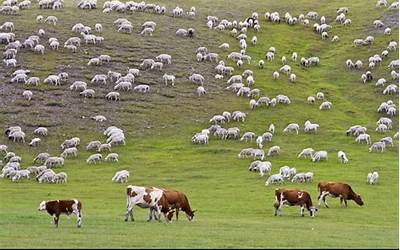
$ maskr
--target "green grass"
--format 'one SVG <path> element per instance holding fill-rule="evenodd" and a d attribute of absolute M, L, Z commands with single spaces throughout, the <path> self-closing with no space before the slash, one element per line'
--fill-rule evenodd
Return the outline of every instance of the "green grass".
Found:
<path fill-rule="evenodd" d="M 396 12 L 375 8 L 375 1 L 356 0 L 352 1 L 252 1 L 241 1 L 160 1 L 170 10 L 177 5 L 187 9 L 194 4 L 198 13 L 196 20 L 178 19 L 144 13 L 103 15 L 100 9 L 89 11 L 78 10 L 71 1 L 66 1 L 66 8 L 54 14 L 60 19 L 57 28 L 33 23 L 37 14 L 50 15 L 51 11 L 32 8 L 15 17 L 0 16 L 0 24 L 11 19 L 16 27 L 17 38 L 22 40 L 40 27 L 63 42 L 74 34 L 69 30 L 77 21 L 92 26 L 98 22 L 103 23 L 105 42 L 101 47 L 81 46 L 89 54 L 46 51 L 45 57 L 26 52 L 18 53 L 18 61 L 42 79 L 65 68 L 71 77 L 67 85 L 55 88 L 44 85 L 30 88 L 34 93 L 34 100 L 29 104 L 20 98 L 24 85 L 8 85 L 10 69 L 1 68 L 0 126 L 22 125 L 30 140 L 34 128 L 40 125 L 49 126 L 49 135 L 38 149 L 10 142 L 0 136 L 0 144 L 6 143 L 10 149 L 23 157 L 23 166 L 27 168 L 37 153 L 46 151 L 58 156 L 60 143 L 68 137 L 79 136 L 82 142 L 78 158 L 66 160 L 65 166 L 56 170 L 68 172 L 69 182 L 63 185 L 39 184 L 32 180 L 16 183 L 0 178 L 0 248 L 213 248 L 398 248 L 399 202 L 398 141 L 383 153 L 368 153 L 368 146 L 356 144 L 354 138 L 345 136 L 345 130 L 356 123 L 366 126 L 374 142 L 399 130 L 397 116 L 393 119 L 394 129 L 384 135 L 375 132 L 375 124 L 381 115 L 375 112 L 381 102 L 391 99 L 398 105 L 398 96 L 386 96 L 372 84 L 362 85 L 359 79 L 363 71 L 349 71 L 345 69 L 345 59 L 368 61 L 369 56 L 381 53 L 391 39 L 396 40 L 398 36 L 398 22 L 389 37 L 377 32 L 374 45 L 355 49 L 351 42 L 356 38 L 365 38 L 371 30 L 373 20 Z M 305 184 L 284 183 L 283 187 L 297 187 L 309 192 L 316 204 L 317 183 L 323 180 L 342 181 L 351 184 L 354 190 L 362 195 L 365 205 L 361 208 L 351 201 L 348 208 L 339 208 L 339 200 L 329 199 L 330 208 L 319 207 L 316 218 L 300 217 L 298 207 L 283 208 L 283 217 L 273 217 L 274 190 L 279 185 L 265 186 L 265 179 L 247 171 L 251 159 L 237 159 L 238 152 L 243 148 L 256 145 L 237 141 L 221 141 L 211 138 L 209 145 L 191 145 L 190 140 L 192 134 L 208 126 L 209 117 L 224 111 L 240 110 L 247 113 L 246 123 L 229 123 L 227 127 L 239 127 L 241 132 L 252 131 L 261 135 L 271 122 L 278 128 L 272 142 L 264 146 L 280 145 L 282 154 L 271 159 L 274 174 L 283 165 L 296 167 L 298 171 L 312 171 L 315 175 L 314 183 Z M 248 68 L 254 71 L 257 88 L 270 97 L 285 93 L 292 101 L 291 105 L 249 110 L 248 99 L 223 90 L 227 84 L 214 79 L 213 64 L 195 62 L 195 48 L 205 45 L 224 59 L 230 51 L 238 51 L 238 42 L 226 32 L 207 31 L 204 18 L 211 13 L 228 20 L 245 18 L 256 9 L 262 21 L 257 46 L 248 45 L 253 64 L 235 70 L 236 75 Z M 171 223 L 146 222 L 147 210 L 135 208 L 135 222 L 123 222 L 126 207 L 125 184 L 110 183 L 114 172 L 123 169 L 130 170 L 129 184 L 172 188 L 186 193 L 193 208 L 197 210 L 194 221 L 188 222 L 182 213 L 179 221 Z M 98 96 L 93 100 L 84 100 L 66 88 L 75 80 L 89 79 L 95 74 L 113 69 L 123 71 L 161 53 L 173 55 L 173 64 L 160 73 L 146 72 L 137 82 L 150 84 L 154 92 L 148 95 L 121 93 L 121 103 L 106 102 L 103 97 L 112 87 L 94 87 Z M 113 148 L 121 157 L 117 164 L 86 165 L 85 159 L 91 154 L 83 149 L 90 140 L 104 140 L 102 132 L 108 125 L 118 125 L 127 132 L 127 146 Z M 277 10 L 282 18 L 287 10 L 294 16 L 313 10 L 326 17 L 333 26 L 330 36 L 339 35 L 341 41 L 336 44 L 323 40 L 310 29 L 301 26 L 275 25 L 264 21 L 263 12 Z M 40 200 L 79 198 L 83 204 L 83 228 L 76 229 L 74 216 L 69 221 L 64 215 L 57 230 L 51 223 L 51 217 L 37 211 Z M 321 66 L 306 69 L 289 62 L 299 81 L 292 85 L 284 75 L 277 81 L 272 81 L 272 73 L 281 66 L 280 58 L 283 54 L 289 59 L 293 50 L 303 57 L 320 56 Z M 290 122 L 302 124 L 308 119 L 321 125 L 318 134 L 283 135 L 281 131 Z M 192 68 L 205 75 L 209 95 L 199 98 L 195 94 L 195 86 L 185 80 Z M 328 151 L 328 162 L 315 163 L 295 157 L 305 147 Z M 332 111 L 319 111 L 318 105 L 306 105 L 306 98 L 322 90 L 333 104 Z M 117 34 L 111 23 L 119 17 L 125 17 L 132 21 L 136 34 Z M 345 28 L 333 22 L 337 7 L 348 6 L 353 25 Z M 107 53 L 115 59 L 109 67 L 85 67 L 89 57 Z M 139 25 L 150 19 L 158 24 L 152 38 L 137 36 Z M 258 70 L 257 64 L 271 45 L 277 48 L 277 55 L 273 62 L 267 62 L 264 70 Z M 398 53 L 392 53 L 373 73 L 375 79 L 382 77 L 391 79 L 386 66 Z M 174 33 L 178 27 L 197 29 L 197 38 L 192 40 L 177 38 Z M 176 88 L 165 88 L 160 79 L 164 72 L 178 76 Z M 372 170 L 380 171 L 379 185 L 371 186 L 366 183 L 366 174 Z M 350 159 L 348 165 L 339 164 L 336 155 L 338 150 L 344 150 Z M 105 114 L 109 120 L 103 124 L 97 124 L 88 118 L 95 114 Z M 229 42 L 231 48 L 229 52 L 217 49 L 222 42 Z M 248 38 L 255 34 L 249 30 Z"/>

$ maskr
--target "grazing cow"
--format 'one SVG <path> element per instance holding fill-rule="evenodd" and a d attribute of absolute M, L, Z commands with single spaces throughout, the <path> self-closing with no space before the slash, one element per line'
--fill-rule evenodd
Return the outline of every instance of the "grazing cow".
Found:
<path fill-rule="evenodd" d="M 283 205 L 288 204 L 286 205 L 292 206 L 299 205 L 301 208 L 300 213 L 301 211 L 301 216 L 304 216 L 304 208 L 306 208 L 310 213 L 310 217 L 314 217 L 316 212 L 318 209 L 313 206 L 312 202 L 311 197 L 308 192 L 303 191 L 298 189 L 291 189 L 281 188 L 279 189 L 275 189 L 275 196 L 276 200 L 274 205 L 275 211 L 274 215 L 276 216 L 279 214 L 281 217 L 282 213 L 282 209 Z"/>
<path fill-rule="evenodd" d="M 158 203 L 163 195 L 163 190 L 153 187 L 145 187 L 128 185 L 127 190 L 127 212 L 125 216 L 125 221 L 128 221 L 129 215 L 132 221 L 134 221 L 133 214 L 133 209 L 135 205 L 136 205 L 142 208 L 152 208 L 149 210 L 148 221 L 152 220 L 153 210 L 154 209 L 156 213 L 154 218 L 160 222 L 160 215 L 161 211 Z"/>
<path fill-rule="evenodd" d="M 179 209 L 185 212 L 187 217 L 189 221 L 193 220 L 194 214 L 196 210 L 192 210 L 189 203 L 187 196 L 183 193 L 178 191 L 162 189 L 164 193 L 163 192 L 163 196 L 161 199 L 158 203 L 159 206 L 165 217 L 166 221 L 170 222 L 173 216 L 174 212 L 176 213 L 176 220 L 178 220 Z M 154 210 L 155 209 L 151 208 L 150 209 L 154 211 Z"/>
<path fill-rule="evenodd" d="M 59 217 L 61 214 L 65 214 L 69 216 L 69 215 L 73 213 L 77 216 L 77 227 L 80 228 L 82 223 L 82 205 L 80 201 L 76 199 L 73 199 L 69 200 L 63 200 L 43 201 L 41 202 L 38 209 L 40 211 L 46 211 L 52 216 L 53 216 L 54 223 L 58 228 Z"/>
<path fill-rule="evenodd" d="M 345 183 L 333 182 L 319 182 L 318 184 L 318 188 L 319 194 L 317 200 L 318 198 L 318 204 L 319 206 L 323 200 L 323 202 L 328 209 L 328 205 L 325 200 L 328 195 L 332 197 L 339 197 L 340 199 L 341 206 L 344 200 L 344 204 L 347 208 L 347 200 L 351 200 L 355 201 L 358 205 L 362 206 L 364 203 L 360 195 L 355 193 L 352 189 L 351 186 Z"/>

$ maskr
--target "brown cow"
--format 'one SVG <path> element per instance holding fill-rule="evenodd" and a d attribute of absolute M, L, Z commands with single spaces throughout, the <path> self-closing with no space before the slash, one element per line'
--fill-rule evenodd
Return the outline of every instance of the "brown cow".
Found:
<path fill-rule="evenodd" d="M 81 208 L 82 210 L 82 205 L 80 201 L 76 199 L 71 199 L 73 200 L 62 200 L 46 201 L 42 201 L 39 206 L 38 210 L 41 211 L 46 211 L 52 216 L 53 216 L 54 223 L 58 228 L 59 217 L 61 214 L 65 214 L 69 216 L 70 214 L 74 213 L 77 217 L 77 228 L 81 227 L 82 219 L 82 215 Z"/>
<path fill-rule="evenodd" d="M 327 196 L 335 197 L 339 197 L 341 206 L 343 206 L 343 200 L 345 205 L 347 208 L 347 200 L 351 200 L 355 201 L 358 205 L 362 206 L 364 204 L 362 199 L 360 195 L 355 193 L 352 189 L 351 186 L 345 183 L 333 182 L 319 182 L 318 184 L 318 188 L 319 194 L 317 200 L 318 198 L 318 204 L 319 206 L 323 200 L 323 202 L 328 209 L 328 205 L 325 200 Z"/>
<path fill-rule="evenodd" d="M 178 220 L 179 209 L 185 212 L 189 221 L 191 221 L 193 218 L 196 210 L 191 210 L 191 209 L 187 196 L 183 193 L 178 191 L 162 189 L 163 191 L 163 195 L 158 204 L 165 217 L 166 221 L 170 222 L 173 216 L 174 212 L 176 212 L 176 220 Z"/>
<path fill-rule="evenodd" d="M 279 213 L 280 217 L 282 215 L 282 211 L 281 211 L 284 204 L 286 204 L 290 206 L 299 205 L 301 208 L 300 213 L 301 211 L 301 216 L 304 216 L 304 208 L 306 208 L 310 213 L 310 217 L 314 217 L 317 210 L 313 205 L 309 193 L 298 189 L 290 189 L 282 188 L 280 189 L 276 189 L 275 191 L 275 195 L 276 201 L 274 205 L 275 211 L 274 215 L 277 216 Z"/>

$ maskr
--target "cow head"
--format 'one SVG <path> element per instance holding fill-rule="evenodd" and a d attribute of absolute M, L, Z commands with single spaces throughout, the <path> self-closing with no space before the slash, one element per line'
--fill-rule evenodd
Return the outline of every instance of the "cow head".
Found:
<path fill-rule="evenodd" d="M 316 213 L 318 210 L 316 207 L 312 206 L 309 208 L 310 216 L 313 217 L 316 215 Z"/>
<path fill-rule="evenodd" d="M 363 206 L 364 204 L 364 203 L 360 195 L 358 193 L 356 196 L 355 194 L 354 200 L 358 205 Z"/>
<path fill-rule="evenodd" d="M 38 209 L 39 211 L 43 211 L 46 210 L 46 201 L 42 201 L 39 205 Z"/>
<path fill-rule="evenodd" d="M 196 211 L 197 210 L 190 210 L 186 212 L 187 217 L 189 221 L 193 220 L 194 214 Z"/>

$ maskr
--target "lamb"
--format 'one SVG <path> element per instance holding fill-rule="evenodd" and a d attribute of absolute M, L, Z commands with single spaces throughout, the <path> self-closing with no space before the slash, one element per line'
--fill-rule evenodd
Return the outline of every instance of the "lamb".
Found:
<path fill-rule="evenodd" d="M 106 161 L 117 162 L 118 162 L 119 155 L 116 153 L 111 153 L 107 155 L 105 159 Z"/>
<path fill-rule="evenodd" d="M 31 100 L 33 95 L 32 91 L 26 90 L 22 93 L 22 95 L 25 99 L 29 101 Z"/>
<path fill-rule="evenodd" d="M 86 161 L 89 164 L 97 164 L 102 159 L 102 155 L 100 154 L 93 154 L 89 156 Z"/>
<path fill-rule="evenodd" d="M 278 183 L 283 183 L 283 176 L 280 174 L 275 174 L 270 176 L 269 176 L 265 184 L 267 186 L 271 184 Z"/>
<path fill-rule="evenodd" d="M 177 36 L 185 37 L 188 36 L 188 31 L 185 29 L 180 28 L 180 29 L 177 30 L 176 33 Z"/>
<path fill-rule="evenodd" d="M 50 156 L 50 154 L 45 152 L 44 153 L 40 153 L 34 158 L 33 163 L 40 162 L 40 163 L 44 163 Z"/>
<path fill-rule="evenodd" d="M 101 152 L 107 150 L 110 152 L 111 152 L 111 143 L 104 143 L 106 144 L 102 144 L 98 147 L 97 152 Z"/>
<path fill-rule="evenodd" d="M 331 109 L 332 105 L 332 103 L 328 101 L 326 101 L 322 103 L 319 108 L 321 110 L 326 110 Z"/>
<path fill-rule="evenodd" d="M 324 160 L 327 160 L 328 156 L 328 155 L 327 151 L 319 151 L 315 152 L 313 156 L 311 158 L 313 162 Z"/>
<path fill-rule="evenodd" d="M 360 134 L 360 136 L 359 134 L 355 140 L 356 142 L 361 143 L 366 142 L 367 144 L 371 144 L 371 140 L 369 135 L 367 134 Z"/>
<path fill-rule="evenodd" d="M 108 100 L 112 100 L 116 101 L 120 100 L 120 94 L 117 92 L 111 91 L 113 92 L 110 92 L 104 97 Z"/>
<path fill-rule="evenodd" d="M 287 126 L 283 131 L 285 133 L 295 131 L 297 135 L 299 131 L 299 125 L 296 123 L 292 123 L 288 125 Z"/>
<path fill-rule="evenodd" d="M 66 183 L 68 178 L 67 174 L 65 172 L 62 172 L 55 174 L 53 179 L 53 183 L 59 184 L 60 183 Z"/>
<path fill-rule="evenodd" d="M 101 144 L 101 142 L 99 141 L 92 141 L 86 146 L 86 150 L 90 151 L 91 150 L 96 150 L 96 152 L 99 148 Z"/>
<path fill-rule="evenodd" d="M 64 158 L 60 157 L 49 157 L 49 159 L 48 157 L 44 163 L 44 165 L 48 168 L 50 168 L 59 166 L 63 166 L 64 164 Z"/>
<path fill-rule="evenodd" d="M 175 76 L 174 75 L 166 74 L 166 72 L 163 76 L 163 80 L 164 80 L 166 86 L 167 86 L 169 82 L 170 82 L 172 86 L 174 86 L 175 78 Z"/>
<path fill-rule="evenodd" d="M 260 174 L 260 176 L 264 176 L 267 171 L 270 172 L 271 170 L 272 165 L 271 162 L 267 161 L 261 162 L 263 161 L 255 161 L 250 165 L 249 170 L 250 171 L 256 171 L 258 170 Z"/>
<path fill-rule="evenodd" d="M 284 179 L 289 179 L 296 175 L 297 171 L 296 168 L 291 168 L 287 166 L 284 166 L 280 168 L 279 173 L 280 174 L 282 175 Z"/>
<path fill-rule="evenodd" d="M 305 173 L 296 173 L 292 178 L 291 182 L 293 183 L 294 182 L 302 183 L 306 182 L 306 178 Z"/>
<path fill-rule="evenodd" d="M 97 58 L 91 58 L 88 63 L 87 65 L 89 66 L 92 65 L 98 66 L 102 64 L 102 62 L 99 58 L 95 57 Z"/>
<path fill-rule="evenodd" d="M 345 153 L 343 151 L 339 151 L 337 155 L 339 160 L 342 162 L 340 163 L 346 163 L 348 162 L 348 158 L 347 158 Z"/>
<path fill-rule="evenodd" d="M 385 143 L 385 146 L 391 145 L 393 148 L 394 144 L 393 143 L 393 139 L 390 137 L 385 137 L 383 138 L 379 141 Z"/>
<path fill-rule="evenodd" d="M 0 153 L 6 154 L 8 149 L 8 146 L 3 144 L 0 144 Z"/>
<path fill-rule="evenodd" d="M 307 148 L 303 149 L 298 155 L 297 158 L 303 157 L 305 158 L 310 157 L 311 159 L 313 155 L 315 151 L 315 150 L 311 148 Z"/>
<path fill-rule="evenodd" d="M 196 92 L 197 93 L 199 97 L 206 94 L 207 93 L 204 87 L 202 86 L 198 86 Z"/>
<path fill-rule="evenodd" d="M 39 138 L 33 138 L 29 144 L 29 146 L 35 147 L 39 145 L 41 141 L 41 139 Z"/>
<path fill-rule="evenodd" d="M 64 158 L 66 158 L 71 155 L 75 157 L 77 157 L 77 153 L 78 151 L 76 147 L 69 147 L 71 148 L 66 148 L 60 156 Z"/>
<path fill-rule="evenodd" d="M 367 178 L 367 183 L 371 185 L 373 185 L 377 184 L 377 183 L 379 176 L 378 172 L 374 171 L 375 172 L 370 173 L 372 172 L 368 173 Z"/>
<path fill-rule="evenodd" d="M 280 153 L 280 147 L 278 146 L 273 146 L 271 147 L 270 147 L 268 151 L 267 156 L 272 156 L 279 155 Z"/>
<path fill-rule="evenodd" d="M 379 151 L 383 152 L 386 146 L 387 145 L 383 142 L 380 141 L 378 142 L 373 143 L 369 149 L 369 152 L 378 151 Z"/>
<path fill-rule="evenodd" d="M 229 45 L 228 43 L 223 43 L 218 47 L 223 49 L 225 50 L 228 50 L 230 46 Z"/>
<path fill-rule="evenodd" d="M 244 141 L 247 142 L 248 140 L 252 141 L 255 137 L 255 133 L 253 132 L 245 132 L 240 139 L 240 141 L 246 140 Z"/>
<path fill-rule="evenodd" d="M 128 180 L 129 176 L 129 172 L 127 170 L 124 170 L 116 172 L 112 179 L 113 182 L 117 182 L 126 183 Z"/>

